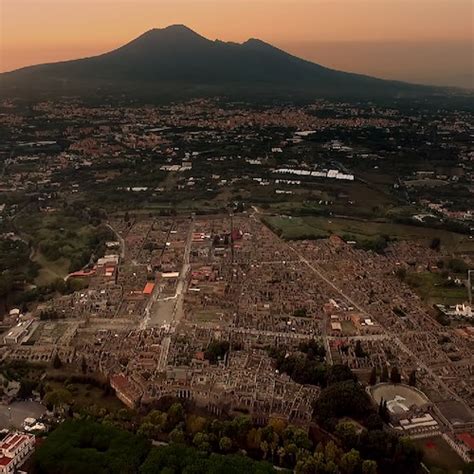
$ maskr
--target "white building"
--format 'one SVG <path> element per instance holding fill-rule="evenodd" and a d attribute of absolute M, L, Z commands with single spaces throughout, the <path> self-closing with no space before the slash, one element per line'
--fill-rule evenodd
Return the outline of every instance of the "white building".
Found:
<path fill-rule="evenodd" d="M 31 325 L 33 321 L 28 321 L 19 323 L 15 326 L 10 329 L 3 339 L 5 344 L 17 344 L 25 338 L 29 334 Z"/>
<path fill-rule="evenodd" d="M 15 472 L 16 470 L 34 450 L 35 438 L 33 435 L 18 433 L 10 433 L 0 443 L 0 474 L 10 474 Z"/>
<path fill-rule="evenodd" d="M 431 414 L 425 412 L 425 414 L 404 419 L 399 420 L 399 425 L 401 429 L 408 436 L 412 438 L 421 438 L 428 437 L 440 434 L 440 428 L 438 422 L 433 418 Z"/>
<path fill-rule="evenodd" d="M 465 304 L 457 304 L 455 307 L 454 314 L 457 316 L 469 317 L 473 317 L 474 315 L 472 308 L 469 305 Z"/>

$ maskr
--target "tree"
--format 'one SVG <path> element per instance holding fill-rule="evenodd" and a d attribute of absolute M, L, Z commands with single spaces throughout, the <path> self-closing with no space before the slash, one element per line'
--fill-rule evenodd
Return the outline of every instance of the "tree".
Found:
<path fill-rule="evenodd" d="M 450 268 L 453 272 L 458 273 L 466 273 L 469 268 L 465 261 L 460 259 L 452 258 L 454 259 L 450 259 L 447 263 L 449 269 Z"/>
<path fill-rule="evenodd" d="M 208 452 L 211 450 L 211 446 L 209 442 L 209 435 L 201 432 L 196 434 L 193 438 L 193 445 L 198 449 L 201 451 Z"/>
<path fill-rule="evenodd" d="M 307 317 L 307 308 L 302 307 L 304 308 L 299 308 L 294 311 L 293 315 L 294 317 L 305 318 Z"/>
<path fill-rule="evenodd" d="M 173 474 L 184 473 L 188 474 L 209 473 L 241 474 L 248 473 L 268 474 L 276 472 L 270 463 L 255 461 L 245 456 L 233 454 L 224 455 L 215 453 L 208 455 L 194 448 L 183 445 L 179 445 L 171 444 L 171 445 L 152 448 L 147 458 L 139 470 L 115 471 L 109 470 L 106 472 L 138 472 L 141 474 Z"/>
<path fill-rule="evenodd" d="M 232 448 L 232 441 L 229 437 L 223 436 L 219 441 L 219 449 L 223 452 L 229 452 Z"/>
<path fill-rule="evenodd" d="M 168 430 L 171 430 L 176 427 L 177 424 L 184 420 L 184 411 L 182 405 L 179 403 L 176 403 L 172 404 L 167 412 L 167 424 Z"/>
<path fill-rule="evenodd" d="M 340 472 L 340 471 L 335 461 L 330 461 L 328 462 L 327 462 L 325 467 L 324 472 L 328 474 L 339 474 Z"/>
<path fill-rule="evenodd" d="M 271 450 L 272 463 L 273 463 L 275 452 L 277 449 L 279 445 L 280 438 L 278 434 L 272 430 L 272 435 L 269 441 L 270 450 Z"/>
<path fill-rule="evenodd" d="M 324 460 L 318 465 L 316 458 L 313 456 L 308 456 L 302 457 L 300 456 L 296 464 L 294 473 L 299 474 L 311 474 L 315 473 L 324 472 L 322 468 L 326 467 L 324 466 Z"/>
<path fill-rule="evenodd" d="M 397 367 L 393 367 L 391 370 L 390 375 L 390 381 L 394 384 L 402 383 L 401 382 L 401 376 Z"/>
<path fill-rule="evenodd" d="M 72 394 L 66 389 L 62 388 L 58 388 L 58 389 L 48 392 L 45 396 L 43 401 L 47 407 L 51 407 L 55 409 L 63 408 L 66 404 L 67 405 L 71 404 L 72 400 Z"/>
<path fill-rule="evenodd" d="M 362 347 L 361 342 L 360 340 L 357 340 L 355 346 L 355 355 L 357 358 L 361 358 L 366 357 L 366 354 Z"/>
<path fill-rule="evenodd" d="M 365 420 L 364 424 L 368 431 L 369 430 L 379 430 L 383 428 L 384 423 L 377 411 L 372 413 L 368 415 L 365 419 Z"/>
<path fill-rule="evenodd" d="M 137 434 L 144 437 L 149 439 L 153 439 L 156 438 L 157 431 L 155 425 L 154 425 L 150 422 L 146 422 L 142 423 L 137 431 Z"/>
<path fill-rule="evenodd" d="M 143 438 L 107 425 L 86 420 L 68 420 L 60 425 L 45 438 L 41 444 L 37 447 L 33 461 L 35 465 L 34 472 L 55 473 L 82 474 L 87 472 L 102 473 L 138 473 L 142 464 L 150 451 L 150 442 Z"/>
<path fill-rule="evenodd" d="M 328 385 L 340 382 L 347 381 L 354 381 L 358 379 L 352 372 L 350 368 L 345 364 L 336 364 L 331 366 L 329 370 L 327 383 Z"/>
<path fill-rule="evenodd" d="M 377 382 L 377 374 L 376 367 L 372 367 L 369 379 L 369 385 L 375 385 Z"/>
<path fill-rule="evenodd" d="M 207 426 L 207 422 L 206 418 L 192 414 L 186 417 L 186 429 L 187 433 L 193 436 L 197 433 L 205 430 L 206 424 Z"/>
<path fill-rule="evenodd" d="M 363 388 L 357 383 L 351 380 L 346 381 L 333 384 L 322 390 L 321 394 L 314 404 L 314 412 L 315 416 L 320 423 L 327 427 L 331 427 L 335 423 L 336 419 L 346 416 L 358 418 L 364 417 L 372 411 L 370 398 Z"/>
<path fill-rule="evenodd" d="M 298 451 L 298 447 L 293 443 L 289 443 L 285 445 L 285 448 L 286 452 L 292 463 L 295 463 L 296 458 Z"/>
<path fill-rule="evenodd" d="M 33 390 L 37 387 L 37 383 L 31 380 L 24 379 L 20 379 L 20 387 L 18 392 L 17 395 L 18 398 L 25 399 L 31 397 Z"/>
<path fill-rule="evenodd" d="M 243 415 L 239 416 L 235 417 L 232 421 L 230 425 L 232 431 L 239 440 L 243 442 L 245 440 L 246 436 L 252 425 L 251 417 Z"/>
<path fill-rule="evenodd" d="M 269 447 L 269 445 L 267 441 L 262 441 L 260 444 L 260 448 L 262 452 L 263 459 L 266 459 L 268 455 Z"/>
<path fill-rule="evenodd" d="M 352 448 L 350 451 L 342 455 L 339 465 L 343 473 L 348 474 L 354 474 L 359 468 L 361 461 L 360 455 L 358 451 Z"/>
<path fill-rule="evenodd" d="M 261 429 L 255 428 L 251 428 L 247 435 L 246 439 L 246 443 L 248 448 L 254 450 L 260 449 L 260 444 L 262 440 L 261 431 Z"/>
<path fill-rule="evenodd" d="M 336 436 L 340 439 L 342 443 L 346 448 L 350 448 L 357 445 L 358 438 L 358 434 L 356 429 L 353 423 L 349 421 L 340 421 L 337 425 L 335 431 Z"/>
<path fill-rule="evenodd" d="M 230 345 L 228 341 L 212 341 L 208 346 L 205 352 L 205 359 L 209 360 L 210 364 L 214 364 L 220 360 L 222 360 L 229 349 Z"/>
<path fill-rule="evenodd" d="M 286 451 L 284 447 L 282 446 L 280 446 L 277 451 L 277 453 L 279 461 L 280 466 L 283 465 L 286 455 Z"/>
<path fill-rule="evenodd" d="M 395 271 L 395 275 L 401 280 L 405 280 L 407 273 L 407 271 L 405 267 L 400 267 Z"/>
<path fill-rule="evenodd" d="M 380 378 L 380 382 L 388 382 L 388 369 L 386 365 L 384 364 L 382 368 L 381 376 Z"/>
<path fill-rule="evenodd" d="M 83 374 L 86 374 L 87 372 L 87 363 L 84 356 L 82 356 L 81 363 L 81 370 Z"/>
<path fill-rule="evenodd" d="M 390 413 L 388 409 L 387 402 L 386 400 L 381 399 L 379 406 L 378 414 L 382 420 L 386 423 L 390 423 Z"/>
<path fill-rule="evenodd" d="M 340 459 L 341 451 L 333 441 L 331 439 L 326 445 L 324 451 L 325 458 L 327 462 L 332 461 L 336 462 L 335 461 Z"/>
<path fill-rule="evenodd" d="M 53 368 L 58 369 L 62 367 L 62 363 L 60 358 L 57 352 L 56 352 L 53 358 L 52 364 L 53 366 Z"/>
<path fill-rule="evenodd" d="M 418 472 L 418 468 L 422 458 L 422 451 L 415 446 L 410 439 L 402 437 L 398 441 L 395 451 L 393 460 L 395 461 L 393 462 L 405 468 L 406 472 L 413 473 Z"/>
<path fill-rule="evenodd" d="M 375 461 L 371 460 L 364 460 L 362 463 L 362 474 L 377 474 L 377 464 Z"/>
<path fill-rule="evenodd" d="M 282 434 L 282 438 L 285 444 L 293 443 L 299 448 L 307 450 L 311 449 L 311 442 L 308 437 L 307 432 L 300 428 L 291 425 L 286 428 Z"/>
<path fill-rule="evenodd" d="M 268 426 L 271 426 L 275 432 L 279 435 L 281 435 L 287 426 L 287 425 L 286 421 L 280 418 L 270 418 L 269 423 L 268 421 Z"/>
<path fill-rule="evenodd" d="M 169 440 L 173 443 L 179 444 L 185 442 L 185 436 L 184 431 L 178 428 L 174 428 L 170 433 L 169 436 Z"/>
<path fill-rule="evenodd" d="M 436 237 L 437 238 L 433 238 L 430 244 L 430 249 L 437 251 L 439 251 L 440 250 L 441 242 L 440 238 Z"/>
<path fill-rule="evenodd" d="M 412 370 L 409 375 L 409 380 L 408 382 L 410 386 L 416 386 L 417 381 L 416 378 L 416 370 Z"/>

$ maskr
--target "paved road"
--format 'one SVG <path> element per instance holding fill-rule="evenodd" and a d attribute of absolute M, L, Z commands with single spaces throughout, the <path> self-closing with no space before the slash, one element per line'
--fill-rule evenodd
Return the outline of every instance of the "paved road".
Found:
<path fill-rule="evenodd" d="M 293 332 L 278 332 L 265 330 L 251 329 L 237 327 L 235 328 L 231 328 L 231 332 L 236 333 L 242 334 L 259 335 L 272 337 L 287 338 L 306 340 L 310 339 L 313 336 L 310 334 L 304 334 Z"/>
<path fill-rule="evenodd" d="M 176 296 L 176 301 L 175 308 L 173 314 L 173 323 L 177 322 L 182 318 L 183 314 L 183 310 L 184 298 L 187 288 L 187 277 L 189 272 L 191 268 L 190 261 L 190 256 L 192 244 L 192 236 L 194 228 L 194 221 L 192 221 L 189 227 L 183 260 L 183 265 L 179 277 L 177 285 Z"/>
<path fill-rule="evenodd" d="M 46 407 L 36 402 L 22 401 L 20 402 L 15 402 L 9 405 L 0 405 L 0 429 L 8 428 L 12 426 L 16 428 L 20 428 L 24 420 L 29 417 L 38 418 L 46 412 Z"/>
<path fill-rule="evenodd" d="M 155 321 L 160 319 L 157 313 L 164 310 L 167 305 L 163 304 L 174 300 L 174 305 L 169 317 L 165 318 L 167 324 L 172 324 L 180 320 L 183 315 L 183 308 L 184 298 L 187 287 L 187 277 L 191 267 L 190 262 L 190 255 L 192 243 L 192 235 L 195 223 L 191 222 L 188 232 L 183 258 L 183 263 L 177 283 L 175 295 L 159 299 L 161 291 L 160 285 L 156 284 L 151 296 L 144 310 L 144 316 L 139 326 L 141 330 L 147 329 L 153 319 Z M 167 314 L 170 311 L 166 310 Z"/>
<path fill-rule="evenodd" d="M 167 336 L 167 337 L 163 338 L 161 349 L 156 371 L 161 372 L 165 371 L 167 364 L 168 356 L 171 340 L 171 338 Z"/>
<path fill-rule="evenodd" d="M 364 341 L 377 341 L 381 340 L 390 339 L 390 336 L 387 334 L 373 334 L 375 335 L 371 335 L 349 336 L 328 336 L 326 337 L 330 340 L 339 340 L 341 339 L 357 341 L 357 340 Z"/>

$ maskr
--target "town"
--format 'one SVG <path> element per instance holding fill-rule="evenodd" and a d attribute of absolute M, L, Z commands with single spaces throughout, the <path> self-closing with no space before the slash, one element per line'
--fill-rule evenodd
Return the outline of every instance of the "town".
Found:
<path fill-rule="evenodd" d="M 248 417 L 257 430 L 278 422 L 310 433 L 318 430 L 317 440 L 337 439 L 337 431 L 317 416 L 336 370 L 347 370 L 394 434 L 412 439 L 430 461 L 430 449 L 443 451 L 441 467 L 450 470 L 473 461 L 474 437 L 474 334 L 471 275 L 474 268 L 474 156 L 468 145 L 472 134 L 472 115 L 462 110 L 427 110 L 423 104 L 404 108 L 319 102 L 302 106 L 254 106 L 203 100 L 164 106 L 135 107 L 99 106 L 72 100 L 31 104 L 9 100 L 0 104 L 2 174 L 0 288 L 2 317 L 0 355 L 5 419 L 0 472 L 13 472 L 34 450 L 35 440 L 72 413 L 102 418 L 124 409 L 136 416 L 143 433 L 143 418 L 173 401 L 192 413 L 224 420 Z M 342 413 L 340 424 L 352 420 L 358 431 L 366 429 L 354 413 Z M 280 466 L 294 468 L 298 458 L 283 450 Z M 168 442 L 162 433 L 151 438 Z"/>

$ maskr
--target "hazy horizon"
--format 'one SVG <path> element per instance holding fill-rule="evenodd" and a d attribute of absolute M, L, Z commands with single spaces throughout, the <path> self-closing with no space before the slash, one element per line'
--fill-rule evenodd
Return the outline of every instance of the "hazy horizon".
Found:
<path fill-rule="evenodd" d="M 153 2 L 149 0 L 69 0 L 66 4 L 57 0 L 1 0 L 0 73 L 35 64 L 80 58 L 104 53 L 120 46 L 152 28 L 161 28 L 174 24 L 184 24 L 207 38 L 241 42 L 251 37 L 255 37 L 303 58 L 332 68 L 385 78 L 428 84 L 473 88 L 472 2 L 463 0 L 417 0 L 415 4 L 406 0 L 295 0 L 263 0 L 251 2 L 244 0 L 166 0 Z M 234 18 L 246 18 L 237 22 Z"/>

